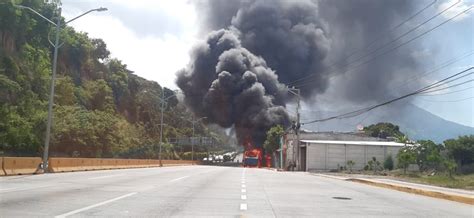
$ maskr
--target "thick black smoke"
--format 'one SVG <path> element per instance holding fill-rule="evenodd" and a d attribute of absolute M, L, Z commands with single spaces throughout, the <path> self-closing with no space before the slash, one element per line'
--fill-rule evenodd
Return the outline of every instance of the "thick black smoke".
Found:
<path fill-rule="evenodd" d="M 265 136 L 265 131 L 275 124 L 289 125 L 289 118 L 284 106 L 284 99 L 287 93 L 285 86 L 278 82 L 278 78 L 274 71 L 268 67 L 263 59 L 254 55 L 241 46 L 238 36 L 233 32 L 226 30 L 213 31 L 207 36 L 206 41 L 198 45 L 192 50 L 191 61 L 187 67 L 178 73 L 177 83 L 184 93 L 186 103 L 198 116 L 206 116 L 208 122 L 215 123 L 225 128 L 234 127 L 240 143 L 248 136 L 252 138 L 255 144 L 261 146 Z"/>
<path fill-rule="evenodd" d="M 222 28 L 229 28 L 238 33 L 242 46 L 257 55 L 262 56 L 269 66 L 276 71 L 279 81 L 286 84 L 295 80 L 313 74 L 314 83 L 309 86 L 302 87 L 302 93 L 306 98 L 314 94 L 323 92 L 327 86 L 327 80 L 324 73 L 324 60 L 330 48 L 330 41 L 327 36 L 323 22 L 319 17 L 318 6 L 314 1 L 288 1 L 284 0 L 278 1 L 270 0 L 248 1 L 211 1 L 201 2 L 198 6 L 203 13 L 205 30 L 214 30 Z"/>
<path fill-rule="evenodd" d="M 342 66 L 349 61 L 346 57 L 352 50 L 367 46 L 382 33 L 386 32 L 398 22 L 412 13 L 412 1 L 404 0 L 388 0 L 384 1 L 372 0 L 328 0 L 324 1 L 306 0 L 257 0 L 253 1 L 239 0 L 209 0 L 196 3 L 202 25 L 201 32 L 207 35 L 205 42 L 198 45 L 192 50 L 190 64 L 178 74 L 177 84 L 185 93 L 185 101 L 192 110 L 200 116 L 208 116 L 209 122 L 216 123 L 224 127 L 235 127 L 240 141 L 250 134 L 257 144 L 262 142 L 266 129 L 275 124 L 289 124 L 289 119 L 284 107 L 289 98 L 285 85 L 300 80 L 296 85 L 304 83 L 300 88 L 304 98 L 309 102 L 315 96 L 324 94 L 330 85 L 338 85 L 338 98 L 358 103 L 380 98 L 380 93 L 386 91 L 389 82 L 412 72 L 417 65 L 408 50 L 399 51 L 394 55 L 380 58 L 374 63 L 368 64 L 349 75 L 342 74 L 348 67 L 338 67 L 337 71 L 331 68 L 334 62 Z M 328 79 L 335 75 L 345 75 L 347 79 L 332 81 Z M 389 39 L 393 37 L 392 33 L 384 37 Z M 310 78 L 305 80 L 299 78 Z"/>

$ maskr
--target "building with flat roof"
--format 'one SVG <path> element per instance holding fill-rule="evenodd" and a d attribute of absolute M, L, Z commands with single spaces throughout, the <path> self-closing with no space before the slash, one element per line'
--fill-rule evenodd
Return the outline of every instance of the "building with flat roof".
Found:
<path fill-rule="evenodd" d="M 336 170 L 342 167 L 347 167 L 347 162 L 351 160 L 355 163 L 352 168 L 355 170 L 362 170 L 373 157 L 382 163 L 388 156 L 392 156 L 393 160 L 396 161 L 396 156 L 400 148 L 406 145 L 402 143 L 383 141 L 351 141 L 329 140 L 301 140 L 300 146 L 302 151 L 301 156 L 301 169 L 307 171 L 332 170 Z"/>
<path fill-rule="evenodd" d="M 345 133 L 337 132 L 316 132 L 302 131 L 299 136 L 300 140 L 298 153 L 296 146 L 296 135 L 291 133 L 285 135 L 282 139 L 282 149 L 278 149 L 278 154 L 275 158 L 275 166 L 285 168 L 291 170 L 292 166 L 299 165 L 295 168 L 304 171 L 323 171 L 336 170 L 342 167 L 347 167 L 347 161 L 351 160 L 355 163 L 352 170 L 360 170 L 364 168 L 370 160 L 374 157 L 382 163 L 390 155 L 396 163 L 396 156 L 400 148 L 406 145 L 380 138 L 367 136 L 362 132 L 349 132 Z"/>

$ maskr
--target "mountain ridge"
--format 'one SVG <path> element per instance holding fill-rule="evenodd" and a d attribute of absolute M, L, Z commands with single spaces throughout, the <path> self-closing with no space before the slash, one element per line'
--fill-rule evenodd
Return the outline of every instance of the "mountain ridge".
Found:
<path fill-rule="evenodd" d="M 358 125 L 369 126 L 367 125 L 383 122 L 389 122 L 399 126 L 402 132 L 404 132 L 410 139 L 419 140 L 423 139 L 441 143 L 445 140 L 463 135 L 474 134 L 474 127 L 467 126 L 451 121 L 442 118 L 413 104 L 407 104 L 401 107 L 387 107 L 371 111 L 356 117 L 349 118 L 341 120 L 331 120 L 321 123 L 304 125 L 304 128 L 314 131 L 356 131 Z M 340 113 L 325 111 L 319 111 L 317 118 L 322 118 L 332 116 Z M 313 113 L 309 113 L 302 111 L 302 117 L 315 117 Z"/>

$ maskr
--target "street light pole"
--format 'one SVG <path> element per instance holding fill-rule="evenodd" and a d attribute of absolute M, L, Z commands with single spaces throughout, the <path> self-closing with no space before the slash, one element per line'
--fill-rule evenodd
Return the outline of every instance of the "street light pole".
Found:
<path fill-rule="evenodd" d="M 162 141 L 163 131 L 163 119 L 164 103 L 165 103 L 164 96 L 164 89 L 162 89 L 161 106 L 161 115 L 160 124 L 161 122 L 160 129 L 160 136 L 159 153 L 159 162 L 160 168 L 162 165 L 162 159 L 161 155 L 162 147 L 163 139 Z"/>
<path fill-rule="evenodd" d="M 166 101 L 172 97 L 176 96 L 178 93 L 176 92 L 172 95 L 167 97 L 166 99 L 164 96 L 164 88 L 163 86 L 162 90 L 160 102 L 161 104 L 161 111 L 160 128 L 160 136 L 159 153 L 159 162 L 160 168 L 162 165 L 162 155 L 161 157 L 163 138 L 163 124 L 164 126 L 163 119 L 164 115 L 163 114 Z"/>
<path fill-rule="evenodd" d="M 191 120 L 185 119 L 188 121 L 192 123 L 192 136 L 191 140 L 192 150 L 192 162 L 194 159 L 194 143 L 195 127 L 195 123 L 196 123 L 202 120 L 202 119 L 206 119 L 208 117 L 202 117 L 196 120 L 194 115 L 193 115 Z"/>
<path fill-rule="evenodd" d="M 56 26 L 56 30 L 54 47 L 53 62 L 52 77 L 50 85 L 50 92 L 48 104 L 48 109 L 47 126 L 44 146 L 43 157 L 43 169 L 45 173 L 48 169 L 48 159 L 49 151 L 50 135 L 53 116 L 54 93 L 57 67 L 57 60 L 59 45 L 59 35 L 61 24 L 61 8 L 59 8 L 58 11 L 58 16 Z"/>
<path fill-rule="evenodd" d="M 50 42 L 54 48 L 53 58 L 52 75 L 50 86 L 50 93 L 48 103 L 48 109 L 47 126 L 44 145 L 42 165 L 43 171 L 47 173 L 48 165 L 48 158 L 49 152 L 50 136 L 53 117 L 54 94 L 56 74 L 57 70 L 57 65 L 58 49 L 63 45 L 59 43 L 59 38 L 62 25 L 61 22 L 61 14 L 62 10 L 60 6 L 58 9 L 57 19 L 56 23 L 52 21 L 33 9 L 29 7 L 21 5 L 14 5 L 15 7 L 28 10 L 34 13 L 56 27 L 55 40 L 54 44 Z M 93 9 L 86 12 L 64 23 L 67 24 L 85 15 L 94 11 L 98 11 L 99 12 L 108 10 L 102 7 L 101 8 Z"/>
<path fill-rule="evenodd" d="M 195 129 L 195 122 L 193 122 L 192 123 L 192 140 L 191 138 L 192 142 L 191 140 L 192 144 L 192 161 L 194 161 L 194 145 Z M 194 121 L 194 114 L 193 116 L 193 121 Z"/>

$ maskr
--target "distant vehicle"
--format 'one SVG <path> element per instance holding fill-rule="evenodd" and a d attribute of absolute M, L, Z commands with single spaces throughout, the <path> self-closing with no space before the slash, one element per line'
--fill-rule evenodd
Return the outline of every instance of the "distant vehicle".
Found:
<path fill-rule="evenodd" d="M 262 149 L 258 148 L 253 148 L 255 149 L 246 150 L 243 155 L 243 166 L 246 167 L 255 167 L 259 168 L 262 167 L 262 158 L 263 160 L 262 153 Z"/>

